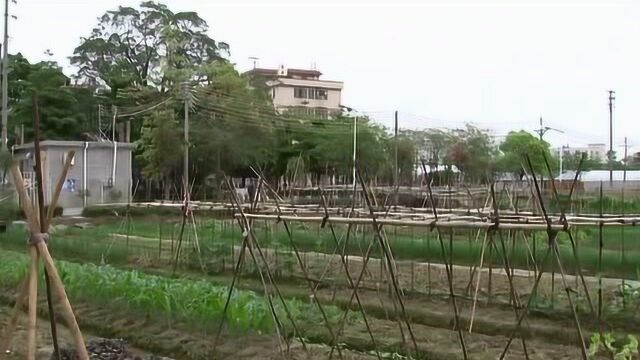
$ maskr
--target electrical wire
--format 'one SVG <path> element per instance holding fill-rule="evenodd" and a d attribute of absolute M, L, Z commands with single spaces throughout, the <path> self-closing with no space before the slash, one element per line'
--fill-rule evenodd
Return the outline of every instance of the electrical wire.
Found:
<path fill-rule="evenodd" d="M 117 113 L 115 118 L 121 118 L 130 117 L 142 114 L 155 109 L 156 108 L 168 102 L 174 98 L 170 96 L 163 100 L 155 104 L 134 112 L 121 114 Z"/>
<path fill-rule="evenodd" d="M 302 124 L 288 124 L 279 122 L 279 121 L 269 117 L 261 119 L 261 118 L 240 113 L 221 108 L 207 108 L 200 105 L 201 110 L 204 114 L 230 116 L 221 118 L 222 122 L 239 124 L 254 127 L 262 128 L 268 130 L 281 130 L 285 132 L 299 134 L 330 134 L 334 135 L 347 134 L 351 134 L 352 130 L 346 126 L 344 126 L 344 130 L 322 128 L 318 127 L 314 127 L 314 124 L 309 124 L 306 127 Z"/>

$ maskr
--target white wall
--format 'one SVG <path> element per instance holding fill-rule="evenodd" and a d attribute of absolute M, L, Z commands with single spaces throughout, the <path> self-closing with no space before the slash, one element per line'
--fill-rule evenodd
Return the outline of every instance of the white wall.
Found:
<path fill-rule="evenodd" d="M 339 109 L 341 104 L 341 91 L 339 90 L 327 89 L 327 100 L 314 99 L 296 98 L 294 96 L 294 87 L 288 86 L 275 86 L 275 95 L 273 102 L 276 107 L 289 107 L 294 106 L 317 107 L 332 109 Z"/>

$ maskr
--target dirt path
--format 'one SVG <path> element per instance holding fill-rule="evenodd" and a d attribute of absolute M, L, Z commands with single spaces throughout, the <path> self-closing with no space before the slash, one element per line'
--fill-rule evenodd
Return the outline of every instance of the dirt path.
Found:
<path fill-rule="evenodd" d="M 77 319 L 86 341 L 97 337 L 122 338 L 135 346 L 129 346 L 132 353 L 145 358 L 152 353 L 165 354 L 180 360 L 212 359 L 221 360 L 241 359 L 248 360 L 271 359 L 282 359 L 279 342 L 269 335 L 247 334 L 229 334 L 223 335 L 214 355 L 212 354 L 214 339 L 213 331 L 202 330 L 192 325 L 169 321 L 160 317 L 143 316 L 121 309 L 102 309 L 89 303 L 71 300 Z M 303 349 L 300 343 L 292 340 L 287 359 L 314 360 L 327 359 L 331 348 L 321 344 L 306 344 L 307 350 Z M 37 360 L 48 360 L 53 348 L 51 340 L 48 320 L 40 316 L 38 320 L 37 336 L 38 352 Z M 27 332 L 24 326 L 27 317 L 23 314 L 19 325 L 14 334 L 9 360 L 25 358 Z M 4 328 L 12 310 L 8 305 L 12 298 L 10 289 L 1 289 L 0 296 L 0 328 Z M 59 324 L 58 332 L 61 346 L 71 346 L 72 337 L 66 327 Z M 372 355 L 344 350 L 344 360 L 363 360 L 372 359 Z M 45 303 L 40 302 L 38 310 L 44 310 Z"/>
<path fill-rule="evenodd" d="M 50 356 L 53 352 L 53 343 L 51 337 L 50 327 L 48 319 L 39 316 L 37 323 L 36 336 L 36 342 L 38 349 L 36 357 L 37 360 L 49 360 Z M 21 312 L 17 328 L 13 335 L 13 339 L 7 359 L 24 359 L 26 355 L 27 339 L 27 333 L 26 324 L 27 318 L 26 314 Z M 73 347 L 73 339 L 67 327 L 58 322 L 58 337 L 60 347 Z M 0 328 L 4 329 L 13 310 L 10 306 L 0 305 Z M 143 351 L 134 347 L 128 346 L 130 351 L 134 356 L 147 357 L 152 354 Z M 84 330 L 83 334 L 85 342 L 100 337 Z"/>

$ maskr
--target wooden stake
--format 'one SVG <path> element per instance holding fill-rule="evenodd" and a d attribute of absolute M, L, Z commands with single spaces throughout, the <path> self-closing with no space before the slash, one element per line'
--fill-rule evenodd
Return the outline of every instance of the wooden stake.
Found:
<path fill-rule="evenodd" d="M 473 299 L 471 315 L 469 325 L 469 333 L 471 333 L 475 316 L 475 313 L 478 296 L 478 292 L 479 290 L 482 271 L 483 266 L 484 256 L 487 240 L 488 233 L 486 231 L 485 234 L 482 244 L 480 261 L 479 268 L 477 272 L 476 284 Z"/>
<path fill-rule="evenodd" d="M 19 200 L 27 221 L 28 226 L 30 230 L 34 229 L 38 229 L 38 224 L 36 221 L 37 215 L 32 205 L 31 200 L 26 192 L 24 184 L 24 180 L 22 174 L 19 169 L 17 164 L 14 164 L 11 168 L 11 172 L 14 182 L 16 191 L 18 194 Z"/>
<path fill-rule="evenodd" d="M 71 306 L 67 296 L 62 282 L 58 272 L 48 250 L 47 245 L 43 242 L 39 242 L 37 246 L 38 251 L 50 276 L 53 287 L 53 291 L 56 295 L 63 309 L 62 314 L 72 335 L 76 347 L 76 351 L 80 360 L 88 360 L 89 358 L 84 341 Z"/>
<path fill-rule="evenodd" d="M 72 334 L 76 348 L 77 354 L 80 360 L 90 360 L 85 347 L 84 340 L 77 323 L 60 277 L 46 245 L 44 242 L 40 242 L 30 248 L 32 260 L 36 257 L 36 265 L 38 255 L 42 258 L 46 270 L 48 271 L 53 289 L 63 308 L 63 315 Z M 40 225 L 38 220 L 38 216 L 32 206 L 31 201 L 25 190 L 24 181 L 21 173 L 16 163 L 11 169 L 15 186 L 23 208 L 31 234 L 40 233 Z M 37 288 L 35 294 L 30 289 L 29 296 L 30 306 L 32 301 L 37 301 Z M 37 276 L 37 272 L 31 271 L 29 277 Z"/>
<path fill-rule="evenodd" d="M 38 276 L 38 252 L 34 247 L 30 247 L 31 260 L 28 281 L 28 292 L 29 296 L 28 307 L 28 320 L 27 327 L 28 331 L 27 338 L 27 360 L 35 360 L 36 354 L 36 344 L 37 310 L 37 300 L 38 284 L 37 280 Z"/>
<path fill-rule="evenodd" d="M 54 214 L 55 208 L 57 205 L 62 188 L 65 181 L 72 162 L 75 155 L 75 151 L 70 151 L 67 157 L 61 173 L 54 189 L 54 193 L 49 206 L 46 219 L 47 219 L 46 224 L 50 225 Z"/>

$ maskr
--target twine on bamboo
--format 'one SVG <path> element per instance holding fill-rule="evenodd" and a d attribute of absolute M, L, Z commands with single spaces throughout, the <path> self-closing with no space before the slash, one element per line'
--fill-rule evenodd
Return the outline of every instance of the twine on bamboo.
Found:
<path fill-rule="evenodd" d="M 47 244 L 49 240 L 49 234 L 47 233 L 41 233 L 38 232 L 34 233 L 30 233 L 30 235 L 26 243 L 30 246 L 35 246 L 39 244 L 39 243 L 43 243 Z"/>
<path fill-rule="evenodd" d="M 35 210 L 25 188 L 23 176 L 17 164 L 13 164 L 11 171 L 22 209 L 24 211 L 30 233 L 28 241 L 31 263 L 26 279 L 26 285 L 18 296 L 11 319 L 4 332 L 0 350 L 0 360 L 4 358 L 9 347 L 17 324 L 17 317 L 25 297 L 28 298 L 29 309 L 27 343 L 27 359 L 31 360 L 35 359 L 36 349 L 37 291 L 38 263 L 41 258 L 49 277 L 53 290 L 62 308 L 62 316 L 67 324 L 74 340 L 78 360 L 88 360 L 89 356 L 85 346 L 83 337 L 76 320 L 59 274 L 47 247 L 49 236 L 46 232 L 40 230 L 47 227 L 53 214 L 52 210 L 41 218 Z M 65 179 L 70 165 L 71 157 L 69 157 L 60 176 Z M 50 209 L 56 206 L 60 190 L 56 187 Z M 61 188 L 63 181 L 58 181 L 57 186 Z"/>

